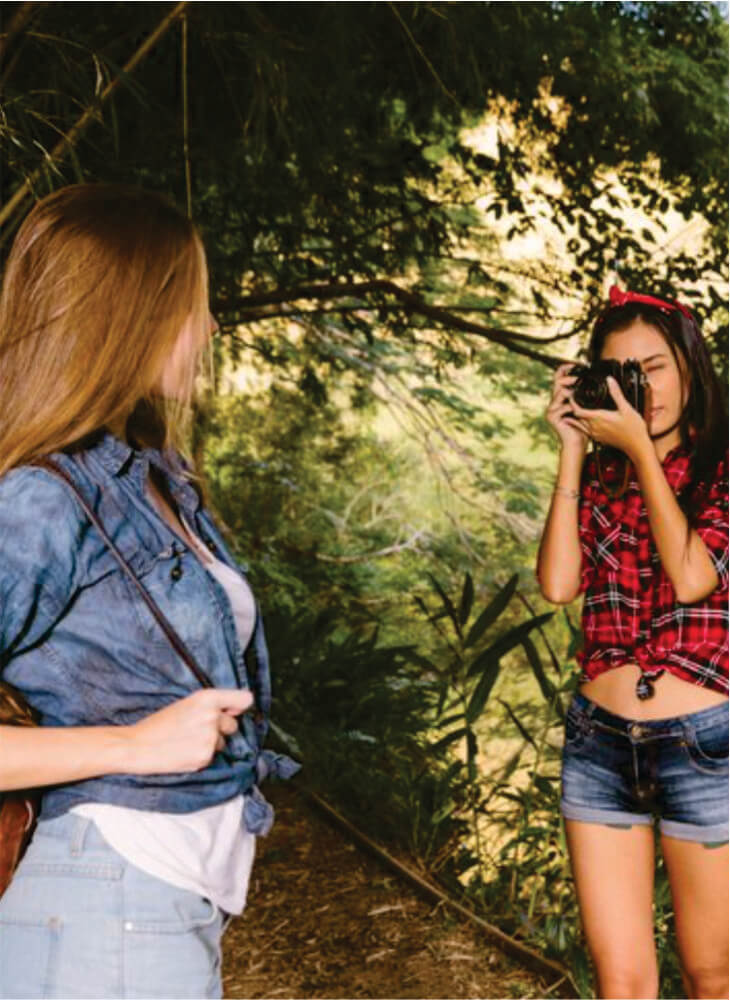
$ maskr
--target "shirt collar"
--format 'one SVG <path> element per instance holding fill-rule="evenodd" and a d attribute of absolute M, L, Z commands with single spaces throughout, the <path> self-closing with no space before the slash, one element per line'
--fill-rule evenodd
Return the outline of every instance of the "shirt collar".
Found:
<path fill-rule="evenodd" d="M 123 475 L 129 479 L 139 494 L 144 496 L 151 464 L 160 470 L 175 500 L 188 515 L 192 517 L 200 505 L 200 495 L 186 478 L 184 460 L 172 449 L 159 450 L 154 448 L 136 449 L 110 432 L 105 426 L 77 443 L 94 458 L 111 477 L 115 478 Z"/>
<path fill-rule="evenodd" d="M 151 447 L 137 449 L 114 435 L 106 428 L 102 428 L 84 442 L 86 448 L 92 451 L 98 460 L 110 475 L 115 476 L 131 470 L 133 466 L 141 466 L 146 472 L 149 465 L 154 465 L 166 474 L 179 473 L 183 467 L 180 460 L 172 449 L 159 450 Z"/>
<path fill-rule="evenodd" d="M 661 463 L 665 468 L 678 462 L 691 459 L 693 452 L 696 435 L 695 429 L 690 429 L 689 433 L 690 441 L 687 445 L 682 442 L 678 444 L 667 453 Z"/>
<path fill-rule="evenodd" d="M 667 453 L 662 461 L 662 465 L 665 467 L 672 465 L 681 460 L 689 458 L 692 451 L 682 444 L 679 444 L 672 449 Z"/>

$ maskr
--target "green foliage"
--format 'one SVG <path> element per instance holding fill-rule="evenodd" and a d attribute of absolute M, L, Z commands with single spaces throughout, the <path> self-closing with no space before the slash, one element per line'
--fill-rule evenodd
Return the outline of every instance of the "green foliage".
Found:
<path fill-rule="evenodd" d="M 38 167 L 46 166 L 32 184 L 35 194 L 79 178 L 133 181 L 166 190 L 184 202 L 186 170 L 190 166 L 194 214 L 207 239 L 215 301 L 233 358 L 240 351 L 235 326 L 283 312 L 319 335 L 315 350 L 301 349 L 297 376 L 312 388 L 319 365 L 356 364 L 353 352 L 337 351 L 339 334 L 366 348 L 374 328 L 410 343 L 432 342 L 423 332 L 437 329 L 439 344 L 456 358 L 479 346 L 474 337 L 379 290 L 346 294 L 342 288 L 375 278 L 399 279 L 428 304 L 443 302 L 493 330 L 547 326 L 563 337 L 566 298 L 583 300 L 570 321 L 581 331 L 618 259 L 626 282 L 692 296 L 724 359 L 727 171 L 727 24 L 712 3 L 478 3 L 465 4 L 189 4 L 187 109 L 181 108 L 181 33 L 177 24 L 169 29 L 79 136 L 68 159 L 53 162 L 49 150 L 71 127 L 170 8 L 159 4 L 36 4 L 29 23 L 9 37 L 3 74 L 3 200 Z M 500 245 L 539 231 L 543 219 L 566 236 L 559 259 L 517 266 Z M 709 224 L 709 238 L 702 247 L 677 253 L 657 236 L 671 207 L 687 217 L 696 212 Z M 327 287 L 323 308 L 304 308 L 298 288 Z M 470 129 L 493 124 L 496 138 L 483 149 L 469 141 Z M 3 20 L 11 26 L 21 4 L 0 4 Z M 639 205 L 653 225 L 636 225 L 630 209 Z M 187 111 L 187 151 L 182 134 L 183 111 Z"/>
<path fill-rule="evenodd" d="M 306 612 L 294 618 L 274 611 L 266 615 L 272 657 L 277 666 L 274 717 L 304 758 L 307 782 L 333 799 L 364 828 L 381 841 L 397 844 L 428 864 L 438 857 L 449 862 L 457 853 L 464 825 L 452 815 L 459 782 L 447 754 L 429 745 L 430 718 L 434 693 L 432 686 L 421 678 L 412 647 L 379 646 L 377 628 L 368 635 L 337 637 L 341 630 L 336 612 L 314 618 Z"/>
<path fill-rule="evenodd" d="M 583 996 L 591 991 L 559 818 L 557 780 L 562 704 L 575 682 L 571 665 L 581 634 L 568 611 L 551 619 L 530 607 L 526 567 L 543 506 L 546 428 L 533 403 L 547 396 L 551 373 L 543 356 L 574 350 L 618 261 L 625 284 L 689 299 L 703 321 L 720 367 L 727 368 L 727 24 L 711 3 L 480 3 L 188 4 L 188 108 L 182 107 L 182 35 L 176 23 L 103 107 L 98 95 L 170 9 L 170 4 L 0 4 L 5 29 L 0 124 L 3 203 L 30 176 L 34 196 L 78 179 L 142 183 L 185 201 L 186 167 L 191 169 L 193 214 L 208 247 L 213 305 L 224 330 L 219 362 L 246 362 L 265 389 L 207 400 L 197 427 L 212 499 L 231 532 L 265 610 L 275 669 L 275 720 L 304 756 L 307 777 L 378 837 L 408 849 L 456 892 L 465 892 L 503 926 L 569 962 Z M 659 955 L 665 993 L 678 988 L 665 874 L 656 882 Z M 707 227 L 691 249 L 676 250 L 666 219 L 673 212 Z M 49 152 L 88 107 L 96 111 L 67 159 L 53 162 Z M 547 230 L 557 233 L 556 250 L 516 256 L 516 245 Z M 399 438 L 375 433 L 374 398 L 400 424 Z M 19 210 L 4 225 L 6 243 L 20 221 Z M 187 163 L 182 139 L 185 110 L 189 135 Z M 23 9 L 31 20 L 11 31 Z"/>

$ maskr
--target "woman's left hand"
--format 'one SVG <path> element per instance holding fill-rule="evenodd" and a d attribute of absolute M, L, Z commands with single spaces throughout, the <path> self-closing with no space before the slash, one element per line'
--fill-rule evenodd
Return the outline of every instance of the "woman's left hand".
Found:
<path fill-rule="evenodd" d="M 641 446 L 649 440 L 648 427 L 642 415 L 632 407 L 623 394 L 618 384 L 612 376 L 608 376 L 606 381 L 611 396 L 617 406 L 616 410 L 604 410 L 585 409 L 571 401 L 572 409 L 575 415 L 574 422 L 591 438 L 600 443 L 620 449 L 631 459 Z"/>

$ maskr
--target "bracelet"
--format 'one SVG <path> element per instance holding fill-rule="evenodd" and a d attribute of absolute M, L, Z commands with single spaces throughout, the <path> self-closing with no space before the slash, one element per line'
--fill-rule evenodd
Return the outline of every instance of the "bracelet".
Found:
<path fill-rule="evenodd" d="M 556 494 L 568 497 L 574 499 L 579 499 L 580 495 L 579 491 L 572 489 L 560 486 L 556 486 L 553 491 L 555 495 Z"/>

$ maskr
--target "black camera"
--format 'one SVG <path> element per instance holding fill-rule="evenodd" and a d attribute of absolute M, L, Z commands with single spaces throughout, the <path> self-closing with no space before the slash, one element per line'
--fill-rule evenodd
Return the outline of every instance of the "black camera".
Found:
<path fill-rule="evenodd" d="M 644 410 L 646 388 L 648 381 L 638 361 L 631 359 L 623 363 L 613 360 L 599 361 L 590 366 L 580 364 L 573 367 L 568 374 L 577 378 L 572 388 L 573 399 L 577 405 L 585 409 L 600 409 L 613 410 L 618 409 L 610 393 L 606 379 L 610 374 L 616 380 L 628 402 L 643 416 Z"/>

